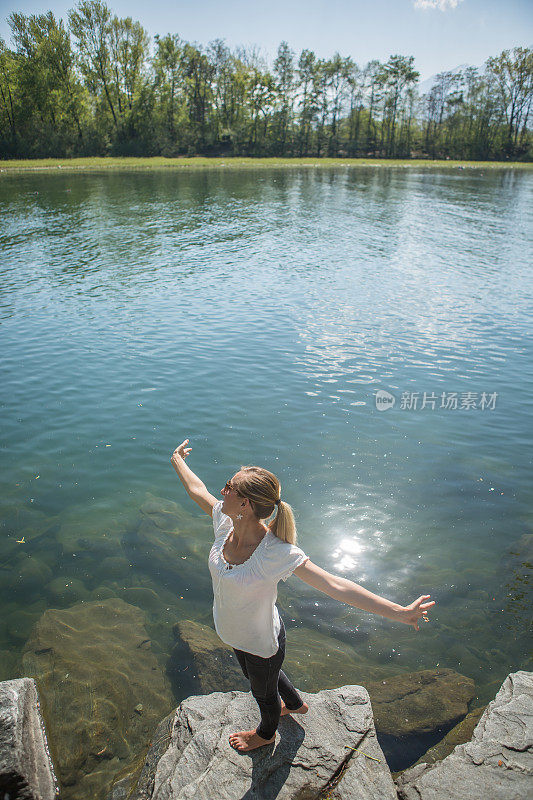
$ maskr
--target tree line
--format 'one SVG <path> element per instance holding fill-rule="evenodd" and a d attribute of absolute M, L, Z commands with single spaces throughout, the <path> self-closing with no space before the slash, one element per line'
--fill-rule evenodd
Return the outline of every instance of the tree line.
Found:
<path fill-rule="evenodd" d="M 350 57 L 336 53 L 328 60 L 305 48 L 298 56 L 283 41 L 271 66 L 252 48 L 230 48 L 219 38 L 204 46 L 182 40 L 177 34 L 156 35 L 152 44 L 144 27 L 130 17 L 120 18 L 101 0 L 82 0 L 68 14 L 67 26 L 50 11 L 41 15 L 12 14 L 7 18 L 15 48 L 11 50 L 0 36 L 0 158 L 92 156 L 131 156 L 236 155 L 241 156 L 495 159 L 532 160 L 531 108 L 533 96 L 533 50 L 519 46 L 487 60 L 482 70 L 471 66 L 438 74 L 428 92 L 421 94 L 413 56 L 393 55 L 384 63 L 374 59 L 362 67 Z"/>

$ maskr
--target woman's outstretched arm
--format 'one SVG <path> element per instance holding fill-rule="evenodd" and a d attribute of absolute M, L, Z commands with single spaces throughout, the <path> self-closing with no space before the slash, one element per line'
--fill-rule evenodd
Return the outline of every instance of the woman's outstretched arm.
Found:
<path fill-rule="evenodd" d="M 190 439 L 186 439 L 183 443 L 176 448 L 173 453 L 171 459 L 171 463 L 190 497 L 208 514 L 212 517 L 212 510 L 218 499 L 210 493 L 201 479 L 186 465 L 185 460 L 190 453 L 192 448 L 186 446 Z"/>
<path fill-rule="evenodd" d="M 369 591 L 363 587 L 347 579 L 330 574 L 312 562 L 308 560 L 294 570 L 294 575 L 315 588 L 331 597 L 347 604 L 378 615 L 413 626 L 415 630 L 419 630 L 418 621 L 421 617 L 427 621 L 427 610 L 434 605 L 435 601 L 428 602 L 430 595 L 423 595 L 407 606 L 401 606 Z"/>

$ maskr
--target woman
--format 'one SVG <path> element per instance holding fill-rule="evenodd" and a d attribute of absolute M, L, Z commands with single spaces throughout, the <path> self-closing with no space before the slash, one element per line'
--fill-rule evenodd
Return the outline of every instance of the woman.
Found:
<path fill-rule="evenodd" d="M 229 737 L 230 745 L 240 752 L 246 752 L 274 742 L 280 716 L 289 713 L 307 713 L 308 707 L 281 668 L 285 653 L 285 628 L 276 605 L 278 581 L 294 573 L 298 578 L 331 597 L 355 607 L 413 626 L 417 631 L 419 618 L 427 619 L 427 609 L 435 604 L 426 594 L 405 607 L 389 601 L 346 579 L 332 575 L 313 563 L 296 544 L 296 530 L 292 509 L 280 496 L 280 483 L 274 474 L 257 466 L 243 466 L 220 491 L 224 500 L 217 500 L 184 461 L 192 450 L 187 439 L 172 453 L 171 462 L 189 495 L 213 520 L 215 539 L 209 555 L 209 567 L 213 581 L 214 599 L 213 611 L 216 632 L 222 640 L 233 648 L 245 676 L 250 681 L 252 694 L 258 703 L 261 715 L 260 725 L 254 730 L 236 732 Z M 265 526 L 264 521 L 271 517 L 275 510 L 277 515 Z"/>

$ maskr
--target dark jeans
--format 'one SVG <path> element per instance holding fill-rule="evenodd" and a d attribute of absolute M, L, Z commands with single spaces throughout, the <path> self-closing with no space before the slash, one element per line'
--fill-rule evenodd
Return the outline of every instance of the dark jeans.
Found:
<path fill-rule="evenodd" d="M 258 735 L 266 739 L 272 738 L 277 730 L 281 712 L 281 697 L 284 701 L 287 708 L 293 710 L 299 708 L 304 702 L 281 668 L 285 655 L 286 632 L 282 619 L 278 640 L 279 647 L 276 653 L 269 658 L 265 658 L 233 648 L 245 676 L 250 681 L 252 694 L 259 706 L 261 714 L 261 722 L 257 729 Z"/>

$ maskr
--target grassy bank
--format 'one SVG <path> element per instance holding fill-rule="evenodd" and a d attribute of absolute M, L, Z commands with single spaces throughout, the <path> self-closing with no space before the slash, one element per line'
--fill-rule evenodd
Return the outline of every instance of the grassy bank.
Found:
<path fill-rule="evenodd" d="M 349 167 L 399 167 L 415 169 L 428 168 L 463 168 L 483 170 L 494 169 L 513 169 L 528 170 L 533 168 L 533 163 L 515 162 L 498 162 L 435 160 L 350 159 L 316 158 L 248 158 L 230 157 L 208 158 L 203 157 L 175 158 L 152 157 L 148 158 L 112 157 L 90 157 L 67 159 L 36 159 L 0 161 L 0 173 L 52 170 L 75 171 L 102 171 L 114 169 L 141 170 L 165 170 L 200 168 L 220 169 L 227 168 L 250 168 L 254 169 L 307 167 L 314 168 Z"/>

